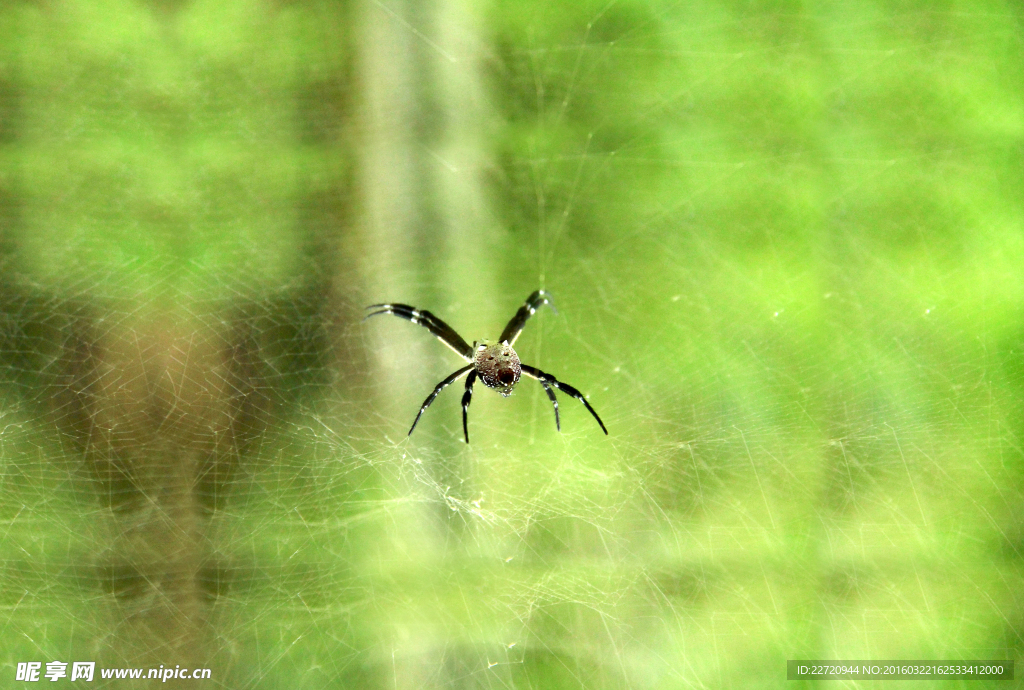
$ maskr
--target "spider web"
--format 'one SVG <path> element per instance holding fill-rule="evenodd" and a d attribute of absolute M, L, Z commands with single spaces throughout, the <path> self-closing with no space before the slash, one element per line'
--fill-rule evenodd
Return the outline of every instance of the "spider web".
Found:
<path fill-rule="evenodd" d="M 0 14 L 0 161 L 3 585 L 4 674 L 23 661 L 92 660 L 106 667 L 210 667 L 213 680 L 181 683 L 235 688 L 432 687 L 622 688 L 783 686 L 786 659 L 1022 659 L 1022 274 L 1019 143 L 1024 129 L 1020 11 L 1006 3 L 848 4 L 826 10 L 752 3 L 611 2 L 583 3 L 207 3 L 125 3 L 10 3 Z M 423 329 L 392 317 L 361 322 L 365 304 L 395 300 L 433 311 L 469 341 L 495 337 L 528 293 L 549 289 L 559 311 L 539 310 L 515 345 L 522 360 L 580 388 L 609 427 L 606 438 L 580 403 L 561 395 L 561 434 L 541 386 L 525 379 L 507 400 L 478 385 L 463 445 L 458 385 L 446 390 L 405 437 L 423 397 L 461 362 Z"/>

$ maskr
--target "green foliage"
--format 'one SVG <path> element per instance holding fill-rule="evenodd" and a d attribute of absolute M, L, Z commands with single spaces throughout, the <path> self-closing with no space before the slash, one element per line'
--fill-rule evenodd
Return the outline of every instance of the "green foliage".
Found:
<path fill-rule="evenodd" d="M 143 558 L 127 548 L 135 514 L 96 494 L 133 484 L 89 469 L 94 459 L 170 458 L 143 495 L 155 504 L 186 461 L 206 470 L 197 577 L 205 617 L 200 631 L 216 682 L 232 687 L 511 687 L 558 688 L 783 687 L 786 658 L 1022 659 L 1024 559 L 1024 367 L 1023 40 L 1020 9 L 1001 2 L 490 2 L 471 5 L 307 2 L 64 2 L 12 2 L 0 9 L 0 362 L 4 378 L 0 464 L 5 662 L 72 657 L 134 666 L 146 658 L 120 626 L 151 604 Z M 362 304 L 430 295 L 423 303 L 471 340 L 495 334 L 531 289 L 550 289 L 560 312 L 538 312 L 516 346 L 523 359 L 582 389 L 608 424 L 606 439 L 579 404 L 562 397 L 562 434 L 556 433 L 546 396 L 524 382 L 507 401 L 478 390 L 470 419 L 472 447 L 462 446 L 457 392 L 447 391 L 403 441 L 419 401 L 456 362 L 423 331 L 396 320 L 357 321 Z M 436 206 L 481 183 L 488 208 L 458 232 L 428 214 L 416 237 L 391 236 L 361 217 L 373 125 L 414 113 L 386 168 L 409 165 Z M 420 56 L 412 93 L 394 93 L 392 111 L 368 113 L 360 57 L 374 48 Z M 457 75 L 482 82 L 472 136 L 440 148 L 460 113 L 446 110 L 445 56 Z M 226 432 L 212 403 L 193 438 L 183 431 L 188 385 L 232 401 Z M 366 35 L 380 16 L 412 45 L 374 44 Z M 232 463 L 204 465 L 186 452 L 210 442 Z M 485 164 L 465 169 L 445 156 L 470 147 Z M 454 16 L 478 20 L 474 41 L 444 23 Z M 144 365 L 136 372 L 116 357 L 139 343 Z M 198 356 L 219 364 L 195 374 Z"/>

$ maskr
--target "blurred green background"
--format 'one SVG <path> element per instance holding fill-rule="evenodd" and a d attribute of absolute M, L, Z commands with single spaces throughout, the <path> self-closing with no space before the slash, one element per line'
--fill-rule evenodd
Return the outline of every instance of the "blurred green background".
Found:
<path fill-rule="evenodd" d="M 1021 6 L 1004 2 L 463 2 L 459 0 L 7 0 L 0 11 L 0 685 L 12 687 L 18 661 L 96 661 L 99 667 L 210 667 L 213 679 L 178 684 L 230 688 L 563 688 L 804 687 L 784 678 L 788 659 L 1024 659 L 1024 53 Z M 424 330 L 394 318 L 361 322 L 365 304 L 398 300 L 434 311 L 470 341 L 492 337 L 536 287 L 549 289 L 559 311 L 541 310 L 516 344 L 522 359 L 581 389 L 610 428 L 605 438 L 581 405 L 563 396 L 561 434 L 541 387 L 524 380 L 509 400 L 478 387 L 463 445 L 457 385 L 438 398 L 409 439 L 404 436 L 424 396 L 460 362 Z M 966 687 L 967 681 L 919 682 L 921 687 Z"/>

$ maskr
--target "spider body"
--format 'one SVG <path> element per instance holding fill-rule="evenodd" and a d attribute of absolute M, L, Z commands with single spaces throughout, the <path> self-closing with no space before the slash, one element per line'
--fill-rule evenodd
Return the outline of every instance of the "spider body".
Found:
<path fill-rule="evenodd" d="M 411 436 L 421 416 L 442 390 L 466 375 L 465 391 L 462 400 L 464 436 L 468 445 L 468 408 L 472 398 L 473 386 L 477 378 L 488 387 L 498 391 L 503 397 L 508 397 L 523 374 L 538 381 L 542 385 L 554 408 L 556 427 L 560 432 L 559 406 L 553 389 L 559 390 L 579 400 L 593 416 L 605 434 L 609 433 L 600 418 L 582 394 L 575 388 L 536 368 L 523 364 L 512 346 L 522 331 L 528 319 L 544 304 L 551 304 L 548 294 L 541 289 L 531 294 L 506 326 L 497 341 L 479 341 L 470 346 L 454 329 L 430 312 L 403 304 L 375 304 L 366 308 L 372 310 L 366 318 L 382 314 L 391 314 L 427 328 L 431 333 L 466 361 L 467 365 L 456 371 L 438 384 L 422 405 L 409 431 Z"/>
<path fill-rule="evenodd" d="M 511 394 L 522 373 L 522 367 L 520 359 L 514 349 L 509 344 L 496 342 L 484 341 L 477 343 L 473 363 L 481 382 L 488 387 L 497 390 L 502 396 L 507 397 Z"/>

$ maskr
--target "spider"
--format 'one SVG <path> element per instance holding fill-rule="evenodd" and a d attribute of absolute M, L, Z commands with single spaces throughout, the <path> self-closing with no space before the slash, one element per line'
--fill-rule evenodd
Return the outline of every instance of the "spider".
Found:
<path fill-rule="evenodd" d="M 412 434 L 421 416 L 443 389 L 468 374 L 462 401 L 464 437 L 468 445 L 468 410 L 477 377 L 488 387 L 497 390 L 503 397 L 509 397 L 523 373 L 538 381 L 543 387 L 554 408 L 556 427 L 560 432 L 560 423 L 558 403 L 553 389 L 557 389 L 580 401 L 594 417 L 607 436 L 607 430 L 597 413 L 577 389 L 536 368 L 521 363 L 513 345 L 530 317 L 544 304 L 553 306 L 545 290 L 538 290 L 531 294 L 509 322 L 497 341 L 478 341 L 471 346 L 447 324 L 430 312 L 404 304 L 374 304 L 365 309 L 372 310 L 365 318 L 383 314 L 392 314 L 424 327 L 468 363 L 439 383 L 423 403 L 408 433 Z"/>

